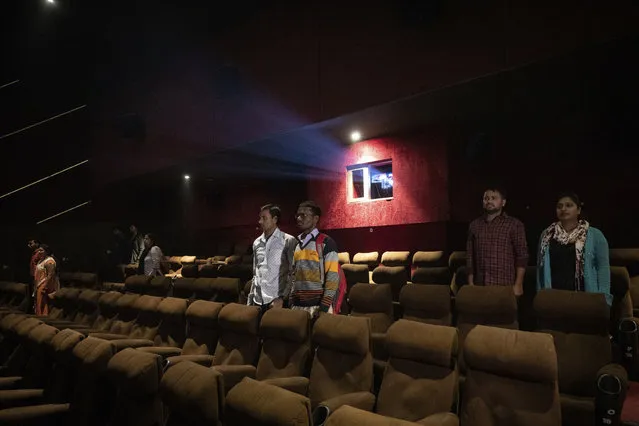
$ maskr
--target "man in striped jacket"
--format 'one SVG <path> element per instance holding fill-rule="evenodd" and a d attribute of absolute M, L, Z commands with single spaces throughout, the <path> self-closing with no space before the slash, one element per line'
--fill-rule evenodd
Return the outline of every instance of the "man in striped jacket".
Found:
<path fill-rule="evenodd" d="M 332 313 L 332 304 L 338 290 L 339 278 L 338 250 L 334 240 L 324 234 L 321 234 L 317 228 L 321 215 L 321 208 L 312 201 L 305 201 L 298 206 L 296 217 L 297 225 L 302 232 L 298 237 L 298 243 L 294 253 L 292 293 L 289 300 L 291 309 L 299 309 L 307 311 L 314 318 L 318 316 L 320 311 Z"/>

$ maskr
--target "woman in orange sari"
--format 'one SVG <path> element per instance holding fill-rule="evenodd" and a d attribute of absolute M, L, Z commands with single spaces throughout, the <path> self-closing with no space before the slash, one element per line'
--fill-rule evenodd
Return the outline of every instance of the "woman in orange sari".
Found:
<path fill-rule="evenodd" d="M 49 315 L 50 299 L 55 296 L 55 292 L 60 288 L 57 270 L 57 264 L 50 248 L 46 245 L 40 245 L 43 252 L 43 259 L 37 265 L 35 269 L 36 296 L 35 311 L 35 315 Z"/>

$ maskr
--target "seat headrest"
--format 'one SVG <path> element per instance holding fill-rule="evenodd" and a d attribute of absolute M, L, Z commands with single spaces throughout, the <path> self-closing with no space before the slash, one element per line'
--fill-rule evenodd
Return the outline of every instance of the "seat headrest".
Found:
<path fill-rule="evenodd" d="M 392 292 L 390 284 L 374 284 L 358 283 L 352 287 L 348 295 L 348 302 L 354 311 L 371 313 L 372 312 L 387 312 L 393 308 Z"/>
<path fill-rule="evenodd" d="M 476 326 L 468 334 L 464 343 L 464 359 L 467 366 L 470 370 L 477 370 L 501 376 L 537 383 L 553 383 L 557 381 L 558 370 L 556 353 L 553 338 L 550 334 L 529 332 L 482 326 Z"/>
<path fill-rule="evenodd" d="M 114 291 L 110 291 L 101 295 L 98 301 L 98 304 L 102 310 L 103 305 L 108 305 L 115 306 L 116 303 L 119 298 L 123 296 L 123 294 L 119 292 Z"/>
<path fill-rule="evenodd" d="M 102 339 L 91 337 L 89 336 L 77 344 L 73 350 L 73 355 L 82 365 L 91 367 L 95 371 L 101 373 L 106 372 L 107 366 L 109 361 L 117 351 L 116 345 L 111 341 L 107 341 Z"/>
<path fill-rule="evenodd" d="M 372 275 L 372 278 L 375 283 L 382 284 L 405 284 L 407 281 L 407 273 L 406 269 L 402 266 L 383 266 L 383 265 L 375 268 Z"/>
<path fill-rule="evenodd" d="M 444 251 L 418 251 L 413 255 L 412 264 L 417 267 L 427 267 L 442 266 L 444 262 Z"/>
<path fill-rule="evenodd" d="M 231 303 L 224 306 L 219 313 L 219 326 L 220 328 L 243 334 L 257 335 L 258 331 L 260 308 L 256 306 L 249 306 L 235 303 Z"/>
<path fill-rule="evenodd" d="M 369 269 L 367 265 L 359 264 L 345 264 L 341 266 L 346 278 L 349 283 L 353 283 L 362 282 L 367 283 L 370 281 L 369 274 Z"/>
<path fill-rule="evenodd" d="M 184 265 L 181 271 L 181 275 L 184 277 L 189 278 L 197 278 L 199 270 L 198 265 L 194 264 L 190 264 L 188 265 Z"/>
<path fill-rule="evenodd" d="M 609 249 L 609 261 L 611 265 L 618 266 L 623 266 L 627 267 L 634 272 L 639 266 L 639 249 L 633 248 L 624 248 L 620 249 Z"/>
<path fill-rule="evenodd" d="M 200 300 L 196 300 L 188 306 L 186 313 L 186 317 L 189 323 L 215 327 L 218 322 L 219 313 L 225 305 L 222 303 Z"/>
<path fill-rule="evenodd" d="M 162 302 L 163 298 L 154 296 L 142 295 L 136 300 L 133 306 L 136 310 L 140 311 L 149 312 L 153 312 L 157 311 L 159 304 Z"/>
<path fill-rule="evenodd" d="M 342 265 L 346 264 L 350 264 L 350 256 L 349 252 L 342 252 L 338 253 L 338 262 Z"/>
<path fill-rule="evenodd" d="M 449 269 L 454 272 L 457 271 L 461 267 L 466 265 L 466 261 L 467 257 L 466 251 L 455 251 L 450 254 L 449 259 Z"/>
<path fill-rule="evenodd" d="M 38 346 L 44 345 L 45 346 L 49 345 L 53 338 L 58 334 L 59 330 L 56 328 L 49 325 L 43 323 L 34 328 L 29 332 L 28 336 L 28 340 L 30 344 L 34 344 Z"/>
<path fill-rule="evenodd" d="M 183 265 L 187 264 L 191 264 L 195 263 L 196 257 L 197 256 L 182 256 L 180 259 L 180 263 Z"/>
<path fill-rule="evenodd" d="M 225 262 L 229 265 L 234 264 L 238 264 L 242 263 L 242 256 L 237 254 L 229 256 L 226 259 L 225 257 Z"/>
<path fill-rule="evenodd" d="M 386 346 L 391 357 L 411 360 L 426 364 L 435 365 L 447 368 L 452 368 L 458 351 L 458 338 L 457 329 L 453 327 L 441 326 L 400 319 L 390 326 L 386 335 Z"/>
<path fill-rule="evenodd" d="M 83 334 L 71 329 L 64 329 L 55 335 L 51 342 L 54 356 L 56 360 L 68 363 L 72 362 L 73 351 L 76 345 L 83 341 L 85 337 Z"/>
<path fill-rule="evenodd" d="M 468 285 L 463 287 L 458 291 L 455 302 L 456 309 L 460 315 L 477 316 L 488 318 L 499 318 L 512 317 L 515 321 L 517 317 L 517 301 L 511 286 L 472 286 Z"/>
<path fill-rule="evenodd" d="M 81 303 L 84 303 L 93 305 L 97 304 L 98 301 L 102 295 L 99 291 L 90 289 L 89 289 L 82 291 L 79 296 L 78 299 Z"/>
<path fill-rule="evenodd" d="M 125 288 L 129 289 L 132 291 L 139 291 L 139 289 L 149 286 L 152 279 L 152 276 L 142 275 L 133 275 L 126 278 L 125 283 Z"/>
<path fill-rule="evenodd" d="M 14 330 L 17 335 L 21 337 L 27 337 L 30 332 L 36 327 L 44 323 L 40 320 L 35 318 L 27 318 L 17 323 L 14 327 Z"/>
<path fill-rule="evenodd" d="M 109 377 L 118 387 L 120 392 L 135 394 L 136 396 L 154 394 L 159 391 L 159 386 L 162 370 L 162 356 L 155 354 L 136 350 L 132 348 L 126 348 L 113 356 L 108 364 Z"/>
<path fill-rule="evenodd" d="M 417 284 L 413 283 L 405 285 L 401 290 L 399 299 L 400 303 L 405 309 L 426 311 L 441 316 L 451 312 L 451 304 L 450 287 L 441 285 Z"/>
<path fill-rule="evenodd" d="M 187 309 L 187 303 L 186 299 L 177 298 L 171 297 L 167 297 L 162 300 L 157 307 L 157 311 L 165 318 L 170 317 L 179 319 L 183 318 Z"/>
<path fill-rule="evenodd" d="M 610 269 L 611 276 L 610 291 L 612 295 L 616 298 L 623 298 L 629 290 L 630 284 L 630 277 L 627 268 L 622 266 L 611 266 Z"/>
<path fill-rule="evenodd" d="M 538 291 L 533 303 L 534 309 L 538 322 L 538 329 L 545 330 L 553 330 L 574 333 L 602 335 L 607 335 L 609 331 L 610 310 L 603 294 L 549 289 Z"/>
<path fill-rule="evenodd" d="M 379 252 L 369 252 L 367 253 L 356 253 L 353 257 L 352 262 L 355 264 L 364 264 L 368 265 L 371 269 L 377 266 L 379 262 Z"/>
<path fill-rule="evenodd" d="M 410 251 L 386 251 L 382 255 L 381 263 L 385 266 L 406 266 L 410 265 Z"/>
<path fill-rule="evenodd" d="M 310 329 L 310 318 L 307 312 L 300 310 L 282 309 L 274 308 L 265 312 L 261 319 L 259 331 L 262 338 L 268 338 L 288 341 L 296 343 L 303 343 L 309 341 Z"/>
<path fill-rule="evenodd" d="M 189 420 L 194 424 L 218 424 L 222 406 L 221 402 L 224 395 L 223 390 L 222 375 L 216 369 L 208 368 L 190 361 L 183 361 L 169 367 L 164 374 L 160 383 L 160 392 L 163 402 L 173 410 L 180 412 L 180 417 Z"/>
<path fill-rule="evenodd" d="M 411 281 L 414 283 L 429 284 L 450 285 L 452 278 L 450 271 L 447 267 L 424 267 L 420 266 L 415 269 L 412 274 Z"/>
<path fill-rule="evenodd" d="M 326 314 L 321 314 L 313 326 L 312 337 L 313 343 L 320 347 L 343 353 L 350 353 L 358 355 L 364 355 L 370 351 L 370 319 L 365 317 L 360 317 Z"/>

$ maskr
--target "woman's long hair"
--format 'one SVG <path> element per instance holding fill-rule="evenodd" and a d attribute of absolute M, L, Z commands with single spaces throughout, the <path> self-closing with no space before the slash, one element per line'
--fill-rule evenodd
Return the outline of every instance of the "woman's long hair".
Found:
<path fill-rule="evenodd" d="M 41 244 L 39 248 L 43 251 L 44 255 L 42 261 L 49 257 L 53 258 L 53 259 L 55 263 L 55 274 L 58 275 L 59 269 L 60 266 L 59 261 L 48 244 Z"/>

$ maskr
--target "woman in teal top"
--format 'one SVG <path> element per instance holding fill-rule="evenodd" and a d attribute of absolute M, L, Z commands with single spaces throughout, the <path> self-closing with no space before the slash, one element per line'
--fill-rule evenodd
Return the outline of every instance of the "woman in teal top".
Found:
<path fill-rule="evenodd" d="M 556 205 L 556 212 L 558 220 L 542 232 L 538 248 L 537 267 L 537 289 L 555 289 L 603 293 L 609 306 L 612 302 L 612 296 L 610 292 L 610 272 L 608 243 L 602 232 L 595 228 L 590 226 L 588 222 L 580 218 L 582 204 L 575 193 L 567 193 L 560 196 Z"/>

